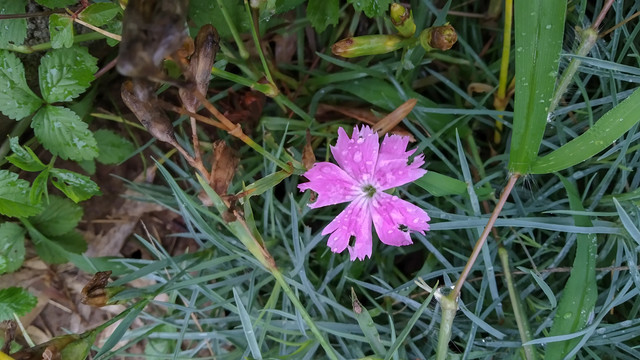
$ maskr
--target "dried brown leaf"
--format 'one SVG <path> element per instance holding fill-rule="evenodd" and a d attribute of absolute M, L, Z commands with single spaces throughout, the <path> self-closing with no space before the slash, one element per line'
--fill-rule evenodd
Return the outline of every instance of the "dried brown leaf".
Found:
<path fill-rule="evenodd" d="M 230 183 L 233 178 L 239 159 L 235 154 L 234 150 L 226 144 L 224 140 L 219 140 L 213 143 L 213 160 L 211 172 L 210 184 L 216 193 L 222 195 L 226 194 Z"/>
<path fill-rule="evenodd" d="M 97 272 L 89 282 L 84 287 L 81 292 L 81 302 L 84 304 L 96 307 L 101 307 L 106 305 L 109 299 L 107 293 L 105 292 L 105 288 L 108 284 L 108 280 L 112 272 L 113 271 L 105 271 L 101 272 Z"/>
<path fill-rule="evenodd" d="M 135 79 L 132 81 L 126 81 L 121 88 L 121 96 L 125 104 L 134 114 L 151 135 L 160 140 L 173 145 L 177 144 L 174 133 L 172 123 L 162 109 L 156 104 L 156 97 L 153 91 L 153 87 L 151 83 L 145 80 L 139 79 Z"/>
<path fill-rule="evenodd" d="M 316 160 L 312 145 L 311 137 L 309 129 L 307 129 L 306 132 L 306 142 L 304 146 L 302 157 L 302 162 L 306 169 L 311 169 L 311 167 L 315 164 Z"/>

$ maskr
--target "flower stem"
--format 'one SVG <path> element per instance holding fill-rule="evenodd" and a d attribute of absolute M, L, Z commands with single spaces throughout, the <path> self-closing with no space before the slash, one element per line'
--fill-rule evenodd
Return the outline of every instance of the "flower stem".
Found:
<path fill-rule="evenodd" d="M 520 174 L 514 172 L 510 177 L 488 222 L 475 245 L 466 265 L 452 292 L 447 297 L 453 300 L 457 299 L 466 280 L 488 236 L 500 213 Z"/>

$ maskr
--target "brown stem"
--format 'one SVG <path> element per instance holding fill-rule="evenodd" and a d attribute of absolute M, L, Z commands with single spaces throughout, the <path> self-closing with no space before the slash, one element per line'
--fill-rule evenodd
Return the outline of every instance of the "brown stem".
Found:
<path fill-rule="evenodd" d="M 477 241 L 469 258 L 454 288 L 448 296 L 449 299 L 457 299 L 461 291 L 461 289 L 473 266 L 481 250 L 485 243 L 488 236 L 500 213 L 520 174 L 512 174 L 509 179 L 489 220 L 482 233 Z"/>

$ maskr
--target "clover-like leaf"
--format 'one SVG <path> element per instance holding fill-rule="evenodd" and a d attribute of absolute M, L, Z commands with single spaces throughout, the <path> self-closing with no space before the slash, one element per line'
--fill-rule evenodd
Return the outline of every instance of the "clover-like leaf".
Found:
<path fill-rule="evenodd" d="M 89 23 L 95 26 L 101 26 L 106 24 L 110 22 L 121 10 L 120 6 L 114 3 L 96 3 L 90 5 L 84 10 L 79 14 L 79 18 L 84 21 Z"/>
<path fill-rule="evenodd" d="M 36 306 L 37 302 L 37 298 L 29 293 L 25 289 L 18 287 L 8 287 L 10 288 L 0 289 L 0 322 L 14 318 L 14 313 L 19 316 L 23 316 Z"/>
<path fill-rule="evenodd" d="M 71 231 L 76 227 L 83 215 L 83 210 L 80 206 L 68 199 L 56 196 L 49 196 L 49 205 L 45 205 L 43 211 L 37 215 L 29 218 L 29 222 L 35 227 L 44 235 L 48 237 L 55 236 L 59 236 Z"/>
<path fill-rule="evenodd" d="M 25 38 L 27 33 L 27 24 L 25 18 L 20 18 L 18 19 L 6 19 L 0 20 L 0 44 L 0 48 L 5 48 L 10 44 L 19 45 L 23 44 Z M 25 7 L 27 3 L 27 0 L 0 0 L 0 14 L 20 14 L 25 12 Z"/>
<path fill-rule="evenodd" d="M 88 177 L 69 170 L 59 169 L 52 169 L 51 171 L 52 183 L 68 197 L 76 203 L 90 198 L 95 195 L 101 195 L 98 185 Z"/>
<path fill-rule="evenodd" d="M 0 274 L 14 272 L 21 266 L 24 260 L 25 252 L 24 240 L 25 230 L 20 226 L 14 223 L 6 222 L 0 224 Z"/>
<path fill-rule="evenodd" d="M 135 146 L 128 140 L 110 130 L 100 129 L 94 133 L 97 142 L 99 153 L 97 160 L 104 164 L 117 164 L 127 159 L 135 150 Z"/>
<path fill-rule="evenodd" d="M 70 48 L 73 44 L 73 39 L 74 35 L 73 28 L 73 20 L 70 15 L 58 14 L 51 14 L 49 20 L 49 29 L 51 37 L 51 44 L 52 48 L 56 49 L 63 48 Z"/>
<path fill-rule="evenodd" d="M 39 68 L 39 81 L 42 94 L 45 101 L 49 103 L 70 101 L 85 91 L 89 87 L 90 82 L 94 80 L 94 73 L 98 70 L 97 65 L 97 59 L 90 54 L 86 48 L 82 47 L 72 47 L 67 49 L 56 49 L 49 52 L 42 58 Z"/>
<path fill-rule="evenodd" d="M 88 126 L 72 111 L 63 107 L 47 105 L 36 113 L 33 118 L 31 126 L 34 130 L 36 136 L 46 149 L 64 159 L 79 160 L 86 160 L 94 158 L 98 155 L 97 146 L 95 139 L 91 131 L 88 130 Z"/>
<path fill-rule="evenodd" d="M 10 147 L 13 153 L 5 158 L 10 162 L 10 163 L 19 168 L 23 170 L 33 172 L 40 171 L 47 167 L 40 160 L 37 156 L 30 148 L 26 147 L 22 147 L 19 143 L 18 137 L 11 137 L 10 140 Z"/>
<path fill-rule="evenodd" d="M 18 178 L 18 174 L 5 170 L 0 170 L 0 214 L 13 217 L 26 217 L 34 215 L 40 212 L 43 208 L 38 204 L 31 204 L 29 197 L 30 188 L 29 186 L 29 182 Z"/>
<path fill-rule="evenodd" d="M 42 105 L 42 101 L 28 86 L 26 82 L 24 67 L 21 61 L 12 53 L 5 50 L 0 50 L 0 111 L 11 119 L 18 120 L 30 115 L 38 109 Z"/>

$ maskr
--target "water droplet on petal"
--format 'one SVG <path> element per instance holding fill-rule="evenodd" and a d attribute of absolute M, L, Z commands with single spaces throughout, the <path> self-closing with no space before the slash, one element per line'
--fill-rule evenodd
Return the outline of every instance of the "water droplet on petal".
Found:
<path fill-rule="evenodd" d="M 362 152 L 358 151 L 353 155 L 353 161 L 356 162 L 360 162 L 362 159 Z"/>

